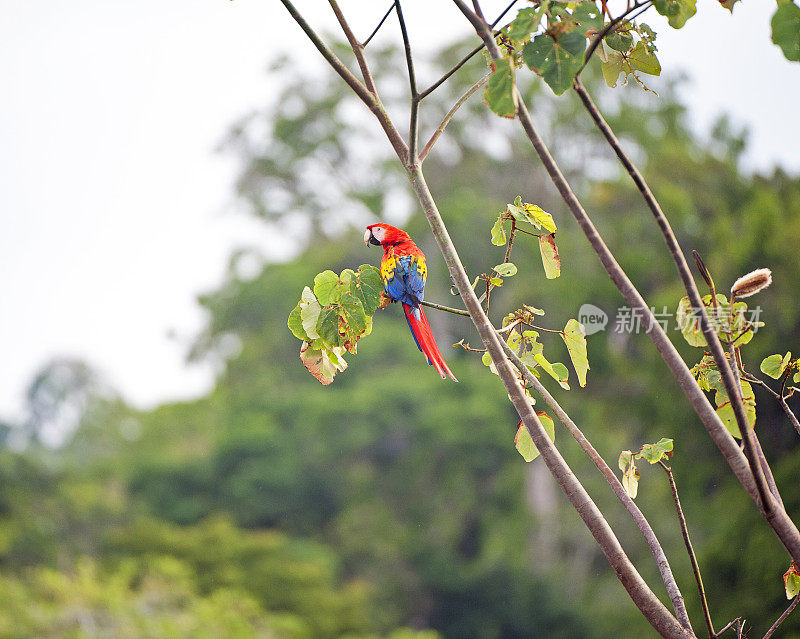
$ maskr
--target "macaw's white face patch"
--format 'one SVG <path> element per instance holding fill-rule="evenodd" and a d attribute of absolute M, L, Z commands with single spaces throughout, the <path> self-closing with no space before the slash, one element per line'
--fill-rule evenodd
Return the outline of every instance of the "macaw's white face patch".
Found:
<path fill-rule="evenodd" d="M 383 242 L 385 238 L 385 229 L 379 226 L 375 226 L 370 229 L 369 227 L 365 235 L 365 242 L 369 242 L 369 234 L 371 233 L 372 237 L 379 243 Z"/>

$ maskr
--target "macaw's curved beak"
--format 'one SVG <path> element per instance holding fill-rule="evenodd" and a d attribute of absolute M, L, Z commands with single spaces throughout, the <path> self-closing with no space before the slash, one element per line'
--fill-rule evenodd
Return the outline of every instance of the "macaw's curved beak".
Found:
<path fill-rule="evenodd" d="M 371 244 L 373 245 L 380 246 L 380 242 L 375 238 L 370 228 L 365 229 L 364 239 L 365 245 L 368 246 Z"/>

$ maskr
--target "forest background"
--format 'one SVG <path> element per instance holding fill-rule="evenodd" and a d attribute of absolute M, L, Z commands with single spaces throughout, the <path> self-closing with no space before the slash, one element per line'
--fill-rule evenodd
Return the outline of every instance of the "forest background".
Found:
<path fill-rule="evenodd" d="M 238 193 L 254 217 L 282 227 L 305 247 L 295 258 L 251 272 L 246 251 L 233 255 L 226 282 L 200 299 L 209 321 L 193 343 L 191 358 L 209 358 L 220 370 L 214 390 L 198 400 L 136 411 L 84 362 L 60 358 L 43 368 L 30 385 L 24 415 L 0 428 L 0 636 L 237 637 L 641 637 L 650 632 L 539 463 L 524 464 L 512 446 L 516 421 L 500 385 L 475 356 L 443 347 L 464 337 L 477 340 L 466 320 L 431 312 L 434 331 L 461 384 L 445 385 L 424 365 L 396 308 L 382 312 L 345 373 L 324 389 L 303 370 L 285 320 L 301 289 L 320 269 L 353 267 L 379 258 L 360 243 L 363 222 L 377 218 L 403 225 L 431 257 L 436 254 L 424 220 L 414 209 L 398 173 L 338 80 L 308 82 L 284 60 L 275 62 L 268 82 L 281 89 L 277 103 L 236 123 L 224 147 L 242 161 Z M 561 279 L 519 278 L 495 295 L 496 309 L 546 301 L 546 321 L 559 328 L 587 302 L 611 316 L 605 331 L 590 337 L 590 384 L 558 397 L 607 459 L 665 435 L 677 441 L 673 464 L 714 612 L 721 622 L 742 615 L 758 626 L 769 625 L 786 605 L 781 579 L 786 557 L 735 485 L 692 414 L 676 398 L 680 391 L 641 333 L 614 330 L 621 302 L 541 172 L 531 174 L 530 153 L 513 128 L 492 116 L 476 98 L 449 128 L 439 151 L 426 162 L 428 179 L 457 245 L 471 247 L 465 264 L 471 273 L 501 261 L 502 249 L 489 244 L 489 228 L 512 192 L 540 205 L 560 222 Z M 747 135 L 722 117 L 709 132 L 693 129 L 684 84 L 673 76 L 653 84 L 657 98 L 632 85 L 613 95 L 600 92 L 604 113 L 638 158 L 685 247 L 698 249 L 721 283 L 762 265 L 772 268 L 776 283 L 759 298 L 766 326 L 748 354 L 752 370 L 766 356 L 798 340 L 800 311 L 790 300 L 800 276 L 800 177 L 779 168 L 764 174 L 747 170 Z M 553 149 L 632 278 L 655 308 L 674 309 L 682 293 L 637 198 L 571 97 L 556 101 L 539 82 L 525 87 Z M 759 400 L 758 429 L 790 513 L 800 506 L 796 436 L 779 407 Z M 653 475 L 637 501 L 661 535 L 684 593 L 694 592 L 664 477 Z M 646 548 L 601 481 L 587 484 L 646 577 L 655 575 Z M 430 259 L 428 298 L 454 306 L 446 273 L 439 259 Z M 485 63 L 478 58 L 435 98 L 445 111 Z M 448 68 L 468 45 L 458 44 L 427 61 L 431 73 Z M 588 466 L 565 436 L 555 441 L 578 473 Z M 538 274 L 538 250 L 515 256 L 522 272 Z M 390 77 L 392 50 L 375 51 L 382 78 Z M 800 621 L 788 619 L 785 636 L 800 633 Z M 63 446 L 52 447 L 53 433 L 70 434 Z M 687 595 L 690 615 L 698 616 L 697 600 Z M 688 362 L 695 350 L 675 340 Z M 616 401 L 621 388 L 627 398 L 624 413 Z M 584 80 L 600 90 L 596 71 Z"/>

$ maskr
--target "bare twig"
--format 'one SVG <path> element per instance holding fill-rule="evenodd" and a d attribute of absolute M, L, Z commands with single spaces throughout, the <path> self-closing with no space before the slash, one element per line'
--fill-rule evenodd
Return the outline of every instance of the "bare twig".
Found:
<path fill-rule="evenodd" d="M 393 10 L 395 5 L 395 1 L 391 4 L 382 18 L 371 34 L 369 36 L 361 45 L 362 48 L 366 48 L 369 43 L 379 30 Z"/>
<path fill-rule="evenodd" d="M 423 300 L 424 301 L 419 301 L 421 305 L 441 311 L 463 316 L 470 317 L 470 315 L 468 311 L 453 308 Z"/>
<path fill-rule="evenodd" d="M 409 81 L 409 85 L 411 97 L 409 131 L 409 150 L 408 163 L 415 164 L 419 161 L 417 156 L 418 140 L 418 122 L 419 104 L 420 100 L 417 88 L 414 66 L 410 43 L 402 10 L 400 0 L 395 0 L 395 7 L 399 22 L 404 46 Z"/>
<path fill-rule="evenodd" d="M 742 623 L 740 618 L 735 618 L 729 622 L 720 630 L 716 632 L 716 637 L 718 638 L 719 637 L 725 632 L 733 626 L 738 623 Z"/>
<path fill-rule="evenodd" d="M 788 607 L 770 628 L 764 636 L 763 639 L 770 639 L 779 626 L 789 615 L 793 611 L 800 601 L 800 595 L 796 595 Z"/>
<path fill-rule="evenodd" d="M 685 518 L 680 502 L 677 489 L 671 469 L 663 461 L 659 461 L 659 463 L 666 473 L 670 486 L 681 531 L 697 585 L 704 618 L 709 635 L 709 639 L 714 639 L 717 635 L 714 630 L 713 624 L 707 602 L 706 595 L 698 562 L 697 561 L 690 538 Z"/>
<path fill-rule="evenodd" d="M 483 43 L 475 48 L 463 58 L 453 67 L 446 72 L 441 78 L 425 90 L 420 93 L 420 101 L 426 97 L 440 86 L 464 65 L 484 48 Z M 513 0 L 501 13 L 491 26 L 493 29 L 518 0 Z"/>
<path fill-rule="evenodd" d="M 336 0 L 329 0 L 330 5 L 354 53 L 362 74 L 366 87 L 373 95 L 377 95 L 377 91 L 375 86 L 374 81 L 363 53 L 363 47 L 358 41 L 350 28 L 341 11 Z"/>
<path fill-rule="evenodd" d="M 405 161 L 408 151 L 405 143 L 386 112 L 378 96 L 371 92 L 338 58 L 324 43 L 296 9 L 290 0 L 281 0 L 286 9 L 332 68 L 348 85 L 372 112 L 378 120 L 389 140 L 398 157 Z"/>
<path fill-rule="evenodd" d="M 419 161 L 423 161 L 452 118 L 458 110 L 471 96 L 487 82 L 491 73 L 487 73 L 471 87 L 465 93 L 454 105 L 444 117 L 425 146 L 419 154 Z"/>
<path fill-rule="evenodd" d="M 604 477 L 619 500 L 630 514 L 646 541 L 655 559 L 677 617 L 683 620 L 684 627 L 690 626 L 683 598 L 670 567 L 668 560 L 656 535 L 645 516 L 625 490 L 622 484 L 613 471 L 558 402 L 524 364 L 516 353 L 510 348 L 506 342 L 501 340 L 504 351 L 526 381 L 543 399 Z"/>

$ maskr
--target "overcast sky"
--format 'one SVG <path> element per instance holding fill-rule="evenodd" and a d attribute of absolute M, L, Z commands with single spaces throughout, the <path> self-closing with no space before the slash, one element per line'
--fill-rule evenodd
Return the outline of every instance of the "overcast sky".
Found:
<path fill-rule="evenodd" d="M 272 56 L 289 49 L 303 66 L 318 65 L 317 56 L 277 0 L 140 0 L 132 3 L 119 0 L 0 0 L 0 263 L 0 416 L 18 416 L 25 387 L 36 370 L 55 354 L 88 359 L 130 401 L 142 407 L 203 393 L 214 379 L 208 366 L 184 364 L 187 346 L 205 322 L 195 297 L 221 282 L 231 250 L 242 245 L 256 246 L 270 258 L 286 252 L 258 223 L 237 212 L 232 187 L 236 172 L 235 160 L 213 152 L 234 120 L 265 103 L 269 90 L 265 70 Z M 732 17 L 713 0 L 699 0 L 699 14 L 680 31 L 671 31 L 656 18 L 647 19 L 659 33 L 660 59 L 664 70 L 685 70 L 693 80 L 687 97 L 699 129 L 723 111 L 752 130 L 750 166 L 764 170 L 778 164 L 800 173 L 800 64 L 786 62 L 769 39 L 769 18 L 775 3 L 743 0 Z M 469 31 L 448 0 L 406 1 L 411 39 L 423 48 L 435 38 L 454 39 Z M 389 2 L 342 0 L 344 11 L 365 14 L 352 22 L 357 34 L 366 34 Z M 318 0 L 295 1 L 314 25 L 334 27 L 327 4 Z M 495 15 L 506 2 L 486 2 L 487 15 Z"/>

